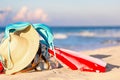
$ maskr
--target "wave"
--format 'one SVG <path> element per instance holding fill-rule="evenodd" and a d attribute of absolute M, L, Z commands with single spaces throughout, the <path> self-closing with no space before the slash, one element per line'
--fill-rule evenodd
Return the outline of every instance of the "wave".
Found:
<path fill-rule="evenodd" d="M 54 33 L 54 38 L 57 39 L 66 39 L 68 36 L 66 34 L 56 33 L 55 35 Z"/>
<path fill-rule="evenodd" d="M 116 38 L 120 38 L 120 31 L 100 31 L 102 32 L 98 31 L 99 32 L 95 31 L 91 32 L 93 31 L 80 31 L 82 32 L 72 33 L 68 33 L 69 37 L 71 35 L 76 36 L 89 37 L 100 37 L 100 38 L 104 37 L 102 38 L 107 37 Z"/>
<path fill-rule="evenodd" d="M 117 30 L 109 30 L 95 31 L 89 31 L 85 30 L 87 31 L 73 32 L 66 32 L 64 33 L 60 32 L 62 33 L 58 32 L 60 33 L 55 33 L 54 36 L 55 39 L 65 39 L 69 37 L 70 36 L 84 37 L 98 38 L 120 38 L 120 30 L 115 31 Z"/>
<path fill-rule="evenodd" d="M 86 37 L 90 37 L 103 38 L 120 38 L 120 31 L 104 30 L 106 31 L 88 31 L 74 32 L 62 33 L 58 32 L 60 33 L 55 33 L 54 36 L 55 39 L 65 39 L 69 37 L 70 36 L 75 36 Z"/>
<path fill-rule="evenodd" d="M 80 36 L 87 37 L 93 37 L 97 35 L 93 32 L 85 31 L 84 31 L 77 34 Z"/>
<path fill-rule="evenodd" d="M 101 43 L 103 44 L 107 44 L 105 45 L 110 44 L 118 44 L 116 45 L 120 44 L 120 40 L 119 39 L 117 40 L 106 40 Z"/>

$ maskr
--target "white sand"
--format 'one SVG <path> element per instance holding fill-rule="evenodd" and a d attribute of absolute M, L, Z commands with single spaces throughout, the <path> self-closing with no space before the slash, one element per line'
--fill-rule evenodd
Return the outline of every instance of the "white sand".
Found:
<path fill-rule="evenodd" d="M 107 72 L 103 73 L 87 72 L 82 72 L 78 70 L 74 71 L 69 69 L 65 67 L 57 69 L 55 69 L 44 71 L 37 72 L 25 73 L 18 74 L 14 75 L 10 75 L 0 74 L 0 80 L 120 80 L 120 46 L 115 46 L 117 47 L 112 47 L 100 49 L 95 50 L 91 51 L 89 51 L 79 52 L 81 53 L 92 56 L 98 58 L 99 58 L 106 62 L 107 64 Z"/>

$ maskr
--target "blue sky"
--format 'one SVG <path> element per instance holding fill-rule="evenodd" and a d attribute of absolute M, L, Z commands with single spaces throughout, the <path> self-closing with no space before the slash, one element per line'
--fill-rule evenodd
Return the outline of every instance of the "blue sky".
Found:
<path fill-rule="evenodd" d="M 95 25 L 93 26 L 109 25 L 111 26 L 116 25 L 120 25 L 120 0 L 1 0 L 0 3 L 0 26 L 9 24 L 10 23 L 21 21 L 27 21 L 33 23 L 44 23 L 48 25 L 57 26 L 90 26 Z"/>

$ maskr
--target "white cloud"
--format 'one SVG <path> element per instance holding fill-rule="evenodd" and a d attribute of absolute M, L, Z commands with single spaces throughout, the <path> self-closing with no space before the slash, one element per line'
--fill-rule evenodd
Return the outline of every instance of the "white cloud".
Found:
<path fill-rule="evenodd" d="M 12 19 L 15 20 L 21 20 L 25 18 L 26 17 L 27 9 L 28 11 L 27 7 L 22 7 L 20 11 L 18 11 L 18 12 L 14 18 Z"/>
<path fill-rule="evenodd" d="M 13 19 L 15 21 L 33 21 L 33 22 L 37 21 L 41 22 L 40 21 L 44 22 L 48 21 L 48 16 L 47 15 L 43 10 L 39 8 L 34 10 L 30 10 L 26 7 L 22 7 L 18 12 Z"/>
<path fill-rule="evenodd" d="M 33 22 L 47 22 L 48 20 L 48 16 L 44 11 L 43 9 L 39 8 L 33 10 L 29 9 L 25 6 L 23 7 L 15 13 L 12 8 L 9 7 L 4 9 L 0 9 L 0 25 L 4 25 L 3 26 L 13 22 L 22 21 L 27 21 L 30 22 L 28 21 Z"/>
<path fill-rule="evenodd" d="M 36 9 L 34 13 L 35 17 L 34 15 L 34 19 L 41 19 L 41 21 L 47 21 L 48 19 L 47 18 L 47 14 L 45 13 L 44 12 L 42 9 Z"/>

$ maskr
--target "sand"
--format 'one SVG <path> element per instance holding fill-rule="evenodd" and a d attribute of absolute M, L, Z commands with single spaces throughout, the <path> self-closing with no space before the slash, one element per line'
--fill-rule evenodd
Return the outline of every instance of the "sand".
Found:
<path fill-rule="evenodd" d="M 37 72 L 23 73 L 18 74 L 14 75 L 10 75 L 0 74 L 0 80 L 120 80 L 120 46 L 116 46 L 114 47 L 102 48 L 100 49 L 88 51 L 80 52 L 81 53 L 92 56 L 93 57 L 98 58 L 106 62 L 107 64 L 107 71 L 104 73 L 88 72 L 82 72 L 78 70 L 76 70 L 74 71 L 66 67 L 64 67 L 56 69 L 41 71 Z"/>

